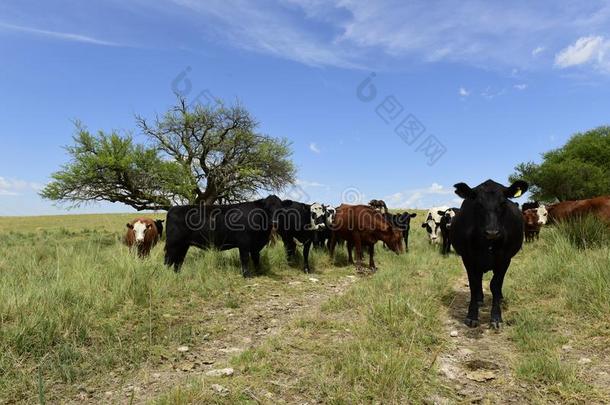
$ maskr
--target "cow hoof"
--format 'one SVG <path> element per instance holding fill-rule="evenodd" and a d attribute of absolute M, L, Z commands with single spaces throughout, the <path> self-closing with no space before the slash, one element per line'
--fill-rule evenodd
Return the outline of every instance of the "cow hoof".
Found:
<path fill-rule="evenodd" d="M 377 272 L 377 268 L 376 267 L 372 267 L 371 266 L 370 271 L 373 273 Z"/>
<path fill-rule="evenodd" d="M 484 305 L 484 301 L 482 300 L 478 301 L 477 302 L 479 306 L 480 307 Z"/>
<path fill-rule="evenodd" d="M 303 270 L 305 274 L 310 274 L 311 272 L 312 271 L 308 268 L 304 268 L 304 270 Z"/>
<path fill-rule="evenodd" d="M 465 323 L 468 327 L 472 328 L 480 326 L 479 325 L 479 320 L 472 319 L 468 318 L 466 318 Z"/>
<path fill-rule="evenodd" d="M 492 320 L 490 323 L 490 328 L 496 330 L 502 329 L 501 328 L 502 322 L 500 321 L 496 321 Z"/>

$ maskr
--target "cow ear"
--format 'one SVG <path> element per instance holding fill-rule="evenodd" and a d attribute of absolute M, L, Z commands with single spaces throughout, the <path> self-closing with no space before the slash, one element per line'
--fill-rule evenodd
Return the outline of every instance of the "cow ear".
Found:
<path fill-rule="evenodd" d="M 423 222 L 425 223 L 422 223 L 422 228 L 426 228 L 427 224 L 428 223 Z"/>
<path fill-rule="evenodd" d="M 133 225 L 129 223 L 127 223 L 126 226 L 127 228 L 132 229 L 133 229 Z"/>
<path fill-rule="evenodd" d="M 417 213 L 411 213 L 410 216 L 412 218 L 416 217 L 417 215 Z"/>
<path fill-rule="evenodd" d="M 436 212 L 438 213 L 437 214 L 442 216 L 445 215 L 446 211 L 442 211 L 440 210 Z"/>
<path fill-rule="evenodd" d="M 462 198 L 467 199 L 472 199 L 476 197 L 476 192 L 467 185 L 468 184 L 461 182 L 463 183 L 458 183 L 454 185 L 455 191 L 456 194 Z"/>
<path fill-rule="evenodd" d="M 510 198 L 515 198 L 519 197 L 528 190 L 528 183 L 524 181 L 520 180 L 514 182 L 511 186 L 506 189 L 504 193 L 505 197 Z"/>

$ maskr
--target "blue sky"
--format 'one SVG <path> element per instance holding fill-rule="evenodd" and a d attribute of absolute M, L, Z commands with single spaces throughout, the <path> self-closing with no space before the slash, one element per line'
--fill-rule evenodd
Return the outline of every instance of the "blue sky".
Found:
<path fill-rule="evenodd" d="M 80 119 L 90 130 L 118 130 L 138 136 L 134 123 L 134 113 L 150 117 L 167 109 L 174 101 L 173 89 L 181 89 L 191 99 L 204 92 L 230 101 L 239 100 L 260 120 L 260 131 L 292 140 L 299 185 L 285 193 L 298 199 L 334 203 L 382 198 L 394 207 L 425 207 L 442 204 L 458 204 L 451 185 L 464 180 L 473 186 L 489 178 L 505 183 L 517 162 L 540 159 L 540 152 L 561 146 L 572 133 L 610 123 L 610 1 L 553 1 L 500 3 L 479 1 L 412 1 L 288 0 L 282 1 L 108 0 L 99 2 L 4 0 L 0 5 L 0 215 L 31 215 L 67 212 L 38 197 L 36 192 L 67 159 L 63 146 L 70 144 L 74 119 Z M 129 211 L 125 206 L 104 203 L 71 211 L 76 212 Z M 406 142 L 395 131 L 403 120 L 411 125 Z M 365 79 L 373 77 L 371 82 L 358 88 Z M 376 96 L 368 101 L 373 87 Z"/>

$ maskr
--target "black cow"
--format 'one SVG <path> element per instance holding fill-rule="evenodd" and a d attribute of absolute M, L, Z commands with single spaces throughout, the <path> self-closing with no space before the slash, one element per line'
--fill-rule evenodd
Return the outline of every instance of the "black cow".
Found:
<path fill-rule="evenodd" d="M 540 207 L 540 202 L 538 201 L 529 201 L 522 204 L 521 211 L 524 212 L 529 209 L 536 209 Z"/>
<path fill-rule="evenodd" d="M 455 250 L 461 257 L 467 271 L 471 296 L 468 312 L 465 322 L 469 327 L 479 326 L 479 305 L 483 302 L 482 282 L 483 274 L 490 270 L 494 271 L 490 286 L 493 298 L 490 323 L 492 328 L 499 328 L 502 321 L 501 313 L 502 287 L 504 278 L 512 258 L 522 248 L 524 224 L 522 215 L 517 205 L 507 199 L 517 197 L 527 190 L 528 184 L 521 180 L 514 182 L 509 188 L 490 180 L 488 180 L 472 189 L 465 183 L 454 184 L 456 194 L 464 199 L 459 213 L 454 217 L 450 232 L 452 244 Z"/>
<path fill-rule="evenodd" d="M 174 266 L 174 271 L 179 271 L 190 246 L 196 246 L 200 248 L 214 247 L 220 250 L 239 248 L 242 274 L 245 278 L 251 275 L 247 265 L 251 256 L 256 270 L 260 270 L 260 250 L 268 243 L 273 223 L 273 217 L 276 211 L 282 208 L 282 202 L 276 195 L 272 195 L 267 198 L 245 203 L 222 205 L 191 205 L 170 207 L 167 215 L 166 228 L 165 265 Z"/>
<path fill-rule="evenodd" d="M 409 237 L 410 225 L 411 218 L 416 217 L 416 213 L 403 212 L 399 214 L 393 214 L 387 213 L 383 214 L 385 219 L 394 227 L 401 230 L 405 246 L 405 252 L 408 251 L 408 241 Z"/>
<path fill-rule="evenodd" d="M 163 234 L 163 226 L 164 220 L 155 220 L 154 222 L 156 226 L 158 232 L 158 236 L 160 240 L 161 239 Z"/>
<path fill-rule="evenodd" d="M 309 259 L 309 252 L 317 229 L 321 227 L 325 227 L 324 220 L 324 210 L 321 204 L 316 203 L 309 205 L 289 200 L 285 200 L 281 202 L 281 208 L 275 211 L 276 231 L 282 237 L 288 260 L 293 261 L 296 256 L 296 244 L 295 239 L 303 244 L 304 273 L 310 273 Z"/>
<path fill-rule="evenodd" d="M 446 255 L 451 251 L 451 241 L 450 230 L 452 222 L 454 217 L 461 209 L 455 207 L 444 211 L 439 210 L 437 214 L 441 215 L 440 228 L 442 241 L 441 248 L 441 254 Z"/>

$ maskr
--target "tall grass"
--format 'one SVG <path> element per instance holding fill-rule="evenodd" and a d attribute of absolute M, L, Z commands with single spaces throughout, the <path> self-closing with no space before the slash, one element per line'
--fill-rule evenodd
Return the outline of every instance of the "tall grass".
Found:
<path fill-rule="evenodd" d="M 232 292 L 243 285 L 237 252 L 203 252 L 195 248 L 189 255 L 183 272 L 177 275 L 163 265 L 162 243 L 154 249 L 150 258 L 140 260 L 120 242 L 121 233 L 92 229 L 57 228 L 20 232 L 11 231 L 0 234 L 0 376 L 0 402 L 32 399 L 41 390 L 51 391 L 43 394 L 52 398 L 54 390 L 101 376 L 108 370 L 118 369 L 129 370 L 136 369 L 151 356 L 168 347 L 191 342 L 204 332 L 205 327 L 197 318 L 198 305 L 220 295 L 234 307 L 240 304 Z M 288 268 L 280 247 L 268 250 L 262 257 L 267 268 Z M 125 228 L 123 223 L 115 229 Z"/>
<path fill-rule="evenodd" d="M 120 238 L 127 216 L 110 216 L 0 220 L 0 403 L 15 401 L 62 402 L 82 384 L 106 380 L 110 370 L 123 379 L 177 344 L 196 344 L 216 326 L 201 322 L 203 311 L 214 306 L 238 309 L 246 303 L 242 288 L 247 282 L 240 276 L 238 252 L 206 252 L 192 249 L 179 276 L 162 265 L 162 244 L 154 249 L 151 257 L 141 261 L 121 244 Z M 314 311 L 308 310 L 285 326 L 282 333 L 230 360 L 238 372 L 230 381 L 222 380 L 232 391 L 221 399 L 207 387 L 209 380 L 198 380 L 190 388 L 181 386 L 163 396 L 161 403 L 252 401 L 249 392 L 264 392 L 294 401 L 420 403 L 439 390 L 452 399 L 452 393 L 437 380 L 433 359 L 447 344 L 441 321 L 456 279 L 464 271 L 457 256 L 442 257 L 436 248 L 428 246 L 423 228 L 412 226 L 409 254 L 399 256 L 377 247 L 378 274 L 364 278 Z M 574 347 L 602 353 L 610 342 L 608 316 L 610 309 L 610 246 L 588 235 L 583 250 L 571 235 L 589 234 L 594 224 L 543 227 L 540 240 L 526 245 L 514 259 L 506 278 L 504 292 L 508 303 L 505 334 L 515 343 L 515 362 L 512 366 L 516 377 L 539 388 L 531 394 L 532 401 L 545 402 L 547 393 L 555 401 L 601 401 L 602 396 L 588 381 L 583 367 L 565 358 L 560 348 L 571 339 Z M 259 300 L 260 288 L 289 295 L 285 279 L 300 278 L 308 282 L 297 267 L 288 266 L 281 243 L 263 251 L 264 276 L 251 281 L 260 285 L 248 302 Z M 353 272 L 341 252 L 333 264 L 324 252 L 314 252 L 310 260 L 320 280 L 334 283 Z"/>
<path fill-rule="evenodd" d="M 556 225 L 557 231 L 554 235 L 566 240 L 578 249 L 597 248 L 610 245 L 610 227 L 596 216 L 590 215 L 585 215 L 572 218 L 560 222 Z"/>

